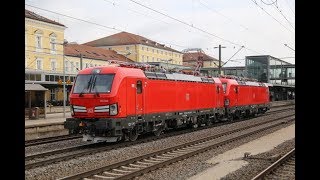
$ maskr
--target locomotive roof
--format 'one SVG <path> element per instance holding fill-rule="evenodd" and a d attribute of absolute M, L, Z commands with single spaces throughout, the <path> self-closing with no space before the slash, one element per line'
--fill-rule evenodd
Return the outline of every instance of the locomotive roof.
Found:
<path fill-rule="evenodd" d="M 145 77 L 149 79 L 174 80 L 177 81 L 202 82 L 205 83 L 221 83 L 220 79 L 218 78 L 207 77 L 203 77 L 185 74 L 179 73 L 166 73 L 156 72 L 144 71 L 138 68 L 119 67 L 117 66 L 101 66 L 97 67 L 92 67 L 84 69 L 78 72 L 78 74 L 88 74 L 97 73 L 96 70 L 99 73 L 105 74 L 112 73 L 119 73 L 123 75 L 124 76 L 139 77 L 143 78 Z"/>
<path fill-rule="evenodd" d="M 203 77 L 191 75 L 179 73 L 167 73 L 155 72 L 151 72 L 145 71 L 145 74 L 148 79 L 161 79 L 168 80 L 183 81 L 198 82 L 211 83 L 215 83 L 215 82 L 214 78 L 208 77 Z"/>
<path fill-rule="evenodd" d="M 141 69 L 133 68 L 120 67 L 110 66 L 100 66 L 98 67 L 92 67 L 84 69 L 78 72 L 78 74 L 91 74 L 98 70 L 100 74 L 108 74 L 108 73 L 112 74 L 119 73 L 123 75 L 124 76 L 141 77 L 141 78 L 146 77 Z"/>
<path fill-rule="evenodd" d="M 251 81 L 244 81 L 232 79 L 225 78 L 221 78 L 223 82 L 227 82 L 226 81 L 231 84 L 240 85 L 255 86 L 259 86 L 268 87 L 266 83 L 257 82 Z"/>

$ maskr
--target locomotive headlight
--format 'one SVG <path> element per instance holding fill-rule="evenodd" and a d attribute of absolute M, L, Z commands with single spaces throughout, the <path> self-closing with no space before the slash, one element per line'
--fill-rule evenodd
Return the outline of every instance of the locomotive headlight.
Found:
<path fill-rule="evenodd" d="M 117 104 L 112 104 L 111 106 L 110 104 L 109 114 L 112 115 L 117 115 L 118 113 L 118 111 Z"/>
<path fill-rule="evenodd" d="M 230 101 L 228 100 L 230 99 L 225 99 L 225 103 L 224 101 L 225 106 L 229 106 Z"/>

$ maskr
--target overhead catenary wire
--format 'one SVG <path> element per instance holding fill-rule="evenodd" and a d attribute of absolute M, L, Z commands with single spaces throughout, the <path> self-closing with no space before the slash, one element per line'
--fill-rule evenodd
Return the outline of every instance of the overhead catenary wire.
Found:
<path fill-rule="evenodd" d="M 266 5 L 272 5 L 278 2 L 277 1 L 277 0 L 272 1 L 274 2 L 268 3 L 267 3 L 262 0 L 260 1 Z"/>
<path fill-rule="evenodd" d="M 110 27 L 96 23 L 93 23 L 89 21 L 80 19 L 81 18 L 75 18 L 70 16 L 55 12 L 41 8 L 38 8 L 38 7 L 26 4 L 25 5 L 32 7 L 37 8 L 41 10 L 46 11 L 60 15 L 70 18 L 84 22 L 88 23 L 102 27 L 115 30 L 119 31 L 123 31 L 120 29 L 118 29 Z M 211 33 L 206 31 L 199 28 L 198 29 L 199 31 L 204 31 L 207 35 L 214 36 L 215 36 L 215 35 Z M 247 47 L 245 48 L 248 50 L 249 50 L 258 54 L 263 54 L 261 53 L 260 53 L 252 49 L 250 49 Z M 238 46 L 243 46 L 241 45 L 230 41 L 230 43 L 231 43 Z M 185 24 L 193 28 L 197 29 L 197 28 L 198 27 L 192 26 L 191 26 L 187 23 Z M 176 44 L 172 44 L 176 46 L 178 45 Z M 177 46 L 184 47 L 180 45 L 179 45 Z M 179 21 L 178 18 L 177 20 Z M 221 38 L 220 36 L 219 38 Z M 228 41 L 227 39 L 226 41 Z M 182 22 L 183 24 L 183 21 Z"/>
<path fill-rule="evenodd" d="M 151 16 L 150 16 L 147 14 L 142 13 L 128 8 L 126 8 L 127 10 L 132 12 L 143 16 L 143 17 L 147 17 L 155 20 L 160 21 L 164 23 L 169 24 L 169 23 L 160 19 L 155 18 Z M 112 2 L 109 0 L 102 0 L 109 3 L 110 3 L 114 6 L 119 6 L 119 4 L 114 2 Z"/>
<path fill-rule="evenodd" d="M 208 9 L 214 13 L 219 14 L 221 16 L 222 16 L 232 22 L 239 25 L 240 26 L 245 29 L 248 30 L 249 28 L 239 23 L 237 23 L 232 19 L 231 18 L 226 16 L 218 11 L 215 10 L 210 7 L 204 3 L 200 0 L 198 0 L 199 4 L 200 4 Z"/>
<path fill-rule="evenodd" d="M 295 13 L 290 6 L 287 0 L 284 1 L 287 3 L 287 4 L 292 13 L 295 15 Z"/>
<path fill-rule="evenodd" d="M 277 4 L 272 4 L 274 8 L 275 7 L 278 12 L 282 15 L 292 28 L 295 30 L 295 29 L 292 24 L 282 12 L 279 8 Z M 277 2 L 276 0 L 275 2 Z M 261 1 L 262 1 L 263 0 L 261 0 Z"/>
<path fill-rule="evenodd" d="M 242 45 L 239 44 L 223 38 L 219 36 L 202 29 L 197 27 L 193 25 L 178 19 L 167 14 L 161 12 L 157 10 L 147 6 L 138 2 L 133 0 L 128 0 L 140 6 L 141 6 L 157 13 L 167 17 L 171 19 L 181 23 L 190 27 L 198 30 L 206 34 L 210 35 L 219 39 L 223 41 L 227 42 L 231 44 L 236 45 L 241 47 Z M 261 54 L 263 53 L 260 53 L 252 49 L 246 48 L 247 49 L 256 53 Z"/>
<path fill-rule="evenodd" d="M 262 7 L 255 1 L 257 0 L 251 0 L 254 4 L 264 11 L 265 13 L 276 21 L 283 27 L 289 31 L 290 33 L 294 33 L 292 31 L 285 26 L 278 20 L 275 18 Z"/>
<path fill-rule="evenodd" d="M 109 29 L 115 30 L 118 31 L 123 31 L 123 30 L 116 28 L 103 25 L 93 22 L 92 22 L 78 18 L 73 17 L 71 16 L 56 12 L 41 8 L 31 5 L 25 4 L 25 5 L 38 9 L 52 13 L 67 17 L 72 19 L 80 21 L 94 25 L 95 25 Z M 180 47 L 186 47 L 184 46 L 183 46 L 171 43 L 173 45 Z M 44 37 L 47 38 L 51 38 L 49 37 Z M 134 12 L 133 10 L 130 11 Z M 143 13 L 138 13 L 141 14 Z M 35 34 L 30 34 L 33 35 Z M 106 2 L 108 2 L 107 0 Z M 145 15 L 144 13 L 143 15 Z"/>
<path fill-rule="evenodd" d="M 50 12 L 54 14 L 55 14 L 66 17 L 72 19 L 80 21 L 91 24 L 95 25 L 109 29 L 118 31 L 122 31 L 123 30 L 117 29 L 118 28 L 103 25 L 93 22 L 87 20 L 79 19 L 81 18 L 76 18 L 71 16 L 56 12 L 41 8 L 31 5 L 27 4 L 24 5 L 28 6 L 38 9 L 45 11 Z"/>

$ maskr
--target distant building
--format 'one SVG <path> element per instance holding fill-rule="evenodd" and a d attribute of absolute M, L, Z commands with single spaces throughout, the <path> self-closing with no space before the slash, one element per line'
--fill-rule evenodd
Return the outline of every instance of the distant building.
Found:
<path fill-rule="evenodd" d="M 269 55 L 261 55 L 259 56 L 246 56 L 245 60 L 246 66 L 245 64 L 247 75 L 247 77 L 256 79 L 261 82 L 267 82 L 267 83 L 283 85 L 295 86 L 295 65 Z"/>
<path fill-rule="evenodd" d="M 163 62 L 171 64 L 182 65 L 182 54 L 181 52 L 154 41 L 138 35 L 126 32 L 122 32 L 115 34 L 85 43 L 83 44 L 90 46 L 103 48 L 117 51 L 118 53 L 123 55 L 134 61 L 146 63 L 147 62 Z"/>
<path fill-rule="evenodd" d="M 113 50 L 109 50 L 102 48 L 92 47 L 90 46 L 77 44 L 73 43 L 74 44 L 67 44 L 65 47 L 66 64 L 67 66 L 66 71 L 71 73 L 76 74 L 79 70 L 91 67 L 102 66 L 107 66 L 113 63 L 130 62 L 130 63 L 135 62 L 130 59 L 120 54 Z"/>
<path fill-rule="evenodd" d="M 28 98 L 30 97 L 32 106 L 42 106 L 44 99 L 49 100 L 63 100 L 63 95 L 62 86 L 57 83 L 59 79 L 63 79 L 63 52 L 64 32 L 66 26 L 62 24 L 39 15 L 29 10 L 25 9 L 25 84 L 39 84 L 34 87 L 45 87 L 49 91 L 45 91 L 45 98 L 42 97 L 44 93 L 36 90 L 40 88 L 36 88 L 32 92 L 32 85 L 27 86 L 30 90 L 26 96 L 25 105 L 28 106 L 30 100 Z M 58 77 L 54 83 L 48 82 L 47 76 L 52 76 Z M 67 78 L 65 79 L 69 79 L 70 74 L 66 74 Z"/>
<path fill-rule="evenodd" d="M 186 49 L 181 52 L 185 53 L 183 55 L 183 64 L 184 66 L 195 67 L 197 66 L 197 62 L 199 58 L 200 57 L 201 57 L 203 62 L 202 67 L 202 68 L 217 67 L 218 67 L 219 63 L 219 60 L 210 56 L 206 54 L 205 53 L 202 49 L 198 48 L 192 48 L 190 49 Z M 221 62 L 221 66 L 223 63 L 225 62 Z"/>

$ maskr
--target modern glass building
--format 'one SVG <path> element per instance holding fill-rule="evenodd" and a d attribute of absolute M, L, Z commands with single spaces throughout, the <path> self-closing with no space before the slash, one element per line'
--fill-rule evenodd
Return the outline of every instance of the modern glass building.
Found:
<path fill-rule="evenodd" d="M 246 56 L 245 61 L 245 70 L 247 74 L 247 77 L 256 79 L 261 82 L 264 82 L 274 84 L 293 86 L 295 86 L 295 65 L 276 58 L 269 55 L 263 55 L 261 56 Z"/>
<path fill-rule="evenodd" d="M 224 75 L 232 75 L 242 77 L 246 77 L 245 67 L 243 66 L 237 66 L 233 67 L 222 67 L 221 70 L 221 74 Z M 218 68 L 215 68 L 209 67 L 207 68 L 202 68 L 200 69 L 200 73 L 203 75 L 214 77 L 218 77 L 218 72 L 219 72 Z"/>

